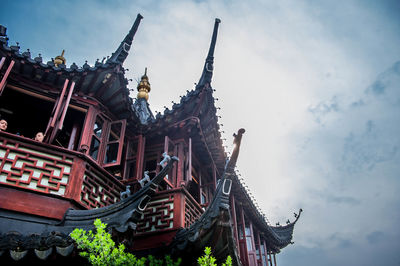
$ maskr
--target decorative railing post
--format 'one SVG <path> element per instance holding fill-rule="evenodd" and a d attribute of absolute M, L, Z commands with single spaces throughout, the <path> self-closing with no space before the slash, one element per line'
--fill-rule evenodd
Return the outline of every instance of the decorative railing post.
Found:
<path fill-rule="evenodd" d="M 73 165 L 71 171 L 71 176 L 73 177 L 70 182 L 66 190 L 66 197 L 70 198 L 76 201 L 76 202 L 80 202 L 80 198 L 83 180 L 84 175 L 85 171 L 85 166 L 86 164 L 82 159 L 74 157 L 73 161 Z"/>

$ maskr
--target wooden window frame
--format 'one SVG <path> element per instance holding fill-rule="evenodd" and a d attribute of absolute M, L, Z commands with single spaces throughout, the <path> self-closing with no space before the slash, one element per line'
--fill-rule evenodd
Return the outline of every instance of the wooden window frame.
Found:
<path fill-rule="evenodd" d="M 44 142 L 51 144 L 55 139 L 58 133 L 62 130 L 64 121 L 69 105 L 75 85 L 75 82 L 71 82 L 70 87 L 69 84 L 69 79 L 66 79 L 62 90 L 59 97 L 57 98 L 50 117 L 47 128 L 46 127 Z M 68 86 L 69 88 L 68 94 L 67 95 Z"/>
<path fill-rule="evenodd" d="M 88 155 L 100 165 L 103 167 L 109 167 L 121 165 L 122 154 L 126 128 L 126 119 L 112 121 L 103 113 L 99 111 L 94 111 L 96 112 L 92 112 L 92 119 L 88 126 L 89 127 L 88 140 L 87 144 L 88 146 Z M 117 158 L 115 162 L 109 163 L 105 163 L 104 160 L 105 158 L 107 145 L 114 143 L 118 143 L 118 149 Z M 121 129 L 118 141 L 109 141 L 109 135 L 111 131 L 111 126 L 117 123 L 121 123 Z M 98 153 L 96 160 L 90 155 L 90 151 L 93 137 L 100 141 Z M 100 138 L 95 135 L 94 130 L 94 126 L 98 117 L 103 120 L 102 131 Z"/>
<path fill-rule="evenodd" d="M 112 121 L 108 122 L 107 125 L 106 138 L 102 141 L 104 141 L 103 148 L 103 157 L 101 162 L 103 167 L 109 167 L 116 166 L 121 164 L 121 160 L 123 148 L 126 126 L 126 119 L 121 119 L 123 120 Z M 116 143 L 118 143 L 118 150 L 116 162 L 106 163 L 104 162 L 107 150 L 107 146 Z M 113 124 L 119 124 L 117 123 L 121 123 L 121 129 L 120 133 L 119 138 L 118 140 L 110 141 L 109 138 Z"/>

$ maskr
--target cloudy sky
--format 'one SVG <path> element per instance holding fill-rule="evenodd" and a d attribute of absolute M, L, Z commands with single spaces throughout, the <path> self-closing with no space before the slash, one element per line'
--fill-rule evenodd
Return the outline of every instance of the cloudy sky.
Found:
<path fill-rule="evenodd" d="M 6 25 L 12 46 L 18 41 L 23 51 L 29 47 L 34 57 L 40 52 L 46 61 L 58 55 L 64 48 L 68 66 L 74 62 L 82 66 L 87 59 L 90 65 L 114 51 L 128 31 L 139 12 L 144 16 L 129 56 L 124 66 L 130 70 L 126 76 L 132 80 L 130 87 L 134 89 L 146 66 L 152 87 L 149 101 L 154 111 L 163 111 L 165 105 L 169 107 L 199 79 L 210 40 L 215 17 L 222 19 L 215 54 L 214 86 L 229 150 L 231 146 L 231 134 L 240 127 L 246 128 L 238 168 L 271 223 L 279 222 L 283 223 L 301 207 L 305 210 L 295 230 L 294 243 L 278 255 L 278 265 L 400 265 L 400 193 L 400 1 L 244 1 L 238 0 L 226 1 L 56 1 L 2 1 L 0 10 L 0 24 Z"/>

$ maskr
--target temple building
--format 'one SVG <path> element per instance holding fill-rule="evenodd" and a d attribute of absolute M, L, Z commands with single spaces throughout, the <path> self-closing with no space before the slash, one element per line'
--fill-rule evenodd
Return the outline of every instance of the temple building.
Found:
<path fill-rule="evenodd" d="M 292 242 L 294 226 L 299 219 L 301 211 L 295 215 L 294 221 L 273 227 L 255 204 L 235 171 L 244 129 L 240 129 L 234 136 L 234 150 L 228 157 L 223 147 L 212 85 L 214 54 L 220 20 L 215 20 L 210 46 L 200 78 L 195 88 L 191 90 L 169 109 L 154 116 L 148 102 L 151 89 L 150 81 L 146 70 L 138 83 L 136 99 L 131 98 L 123 64 L 133 46 L 133 40 L 142 18 L 139 13 L 133 26 L 112 55 L 90 66 L 86 63 L 80 67 L 73 62 L 69 67 L 63 53 L 46 63 L 40 55 L 34 57 L 29 50 L 21 51 L 18 45 L 9 45 L 5 26 L 0 27 L 0 260 L 23 264 L 36 260 L 42 263 L 70 263 L 81 259 L 69 235 L 74 228 L 93 229 L 93 221 L 98 218 L 107 224 L 116 240 L 125 244 L 129 251 L 140 256 L 150 254 L 157 256 L 170 255 L 183 258 L 183 265 L 192 265 L 209 245 L 215 257 L 221 262 L 230 254 L 235 265 L 277 265 L 277 254 Z"/>

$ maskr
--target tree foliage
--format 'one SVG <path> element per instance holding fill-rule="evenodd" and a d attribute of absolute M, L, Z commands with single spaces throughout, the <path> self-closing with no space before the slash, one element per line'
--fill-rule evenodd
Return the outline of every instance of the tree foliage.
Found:
<path fill-rule="evenodd" d="M 152 256 L 148 256 L 148 258 L 136 258 L 133 254 L 125 252 L 125 247 L 122 243 L 116 248 L 115 242 L 111 239 L 111 235 L 106 230 L 107 224 L 102 223 L 100 219 L 96 219 L 94 223 L 96 230 L 96 234 L 90 229 L 87 233 L 85 230 L 76 228 L 70 235 L 71 237 L 77 244 L 78 249 L 84 250 L 80 254 L 82 257 L 87 258 L 92 265 L 101 266 L 106 265 L 117 266 L 121 265 L 138 266 L 146 265 L 147 260 L 147 265 L 154 266 L 164 265 L 173 266 L 177 266 L 181 264 L 181 259 L 178 259 L 175 263 L 168 255 L 164 259 L 157 259 Z"/>
<path fill-rule="evenodd" d="M 204 255 L 200 257 L 199 257 L 197 261 L 200 266 L 217 266 L 216 262 L 216 258 L 212 256 L 211 248 L 210 247 L 206 247 L 204 251 Z M 224 264 L 223 262 L 222 266 L 232 266 L 232 259 L 229 255 Z"/>

